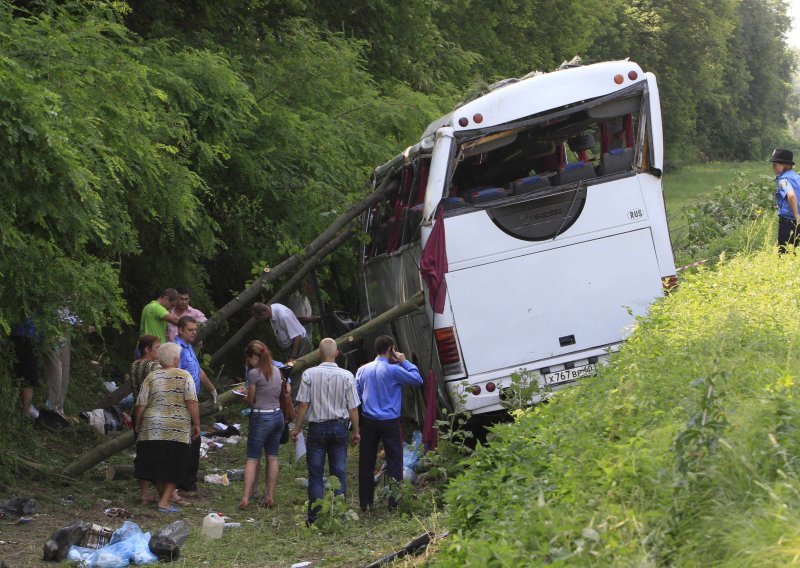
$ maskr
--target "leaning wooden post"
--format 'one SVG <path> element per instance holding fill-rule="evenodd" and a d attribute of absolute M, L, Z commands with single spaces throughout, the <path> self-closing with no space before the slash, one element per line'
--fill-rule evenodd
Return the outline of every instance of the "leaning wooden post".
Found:
<path fill-rule="evenodd" d="M 337 218 L 330 226 L 313 241 L 301 251 L 290 257 L 271 269 L 267 267 L 252 284 L 235 298 L 227 303 L 202 325 L 198 332 L 197 341 L 205 339 L 217 329 L 219 325 L 241 308 L 253 302 L 263 290 L 266 285 L 293 271 L 303 262 L 313 256 L 329 243 L 337 234 L 364 211 L 388 198 L 398 187 L 398 182 L 387 176 L 380 186 Z"/>
<path fill-rule="evenodd" d="M 350 347 L 356 342 L 369 336 L 386 324 L 414 312 L 424 305 L 424 297 L 422 292 L 418 292 L 407 301 L 386 311 L 370 320 L 364 324 L 335 340 L 341 351 Z M 291 374 L 294 378 L 308 368 L 319 363 L 321 359 L 319 349 L 297 359 L 293 365 Z"/>
<path fill-rule="evenodd" d="M 301 269 L 297 271 L 293 277 L 267 302 L 271 304 L 275 303 L 287 296 L 299 283 L 305 275 L 316 267 L 320 260 L 338 248 L 354 234 L 352 231 L 346 231 L 337 236 L 305 263 Z M 242 342 L 259 321 L 252 317 L 216 351 L 212 355 L 210 363 L 212 365 L 217 363 L 233 348 Z"/>
<path fill-rule="evenodd" d="M 102 443 L 84 454 L 65 468 L 63 474 L 69 477 L 77 477 L 104 460 L 135 444 L 134 432 L 130 430 L 115 438 Z M 200 406 L 201 417 L 216 413 L 222 408 L 235 402 L 244 400 L 241 396 L 234 394 L 231 390 L 219 396 L 217 404 L 205 403 Z"/>

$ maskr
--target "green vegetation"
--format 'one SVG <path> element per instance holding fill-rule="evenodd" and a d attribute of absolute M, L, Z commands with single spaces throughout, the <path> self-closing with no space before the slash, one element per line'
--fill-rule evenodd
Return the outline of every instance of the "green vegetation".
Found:
<path fill-rule="evenodd" d="M 632 336 L 597 377 L 584 380 L 575 388 L 557 392 L 547 404 L 516 413 L 516 423 L 494 427 L 492 445 L 480 448 L 465 462 L 466 470 L 450 483 L 445 496 L 452 536 L 442 547 L 437 566 L 498 566 L 563 561 L 583 565 L 785 565 L 795 559 L 799 474 L 796 463 L 800 454 L 797 359 L 800 355 L 797 316 L 800 259 L 791 253 L 779 258 L 774 247 L 774 212 L 760 210 L 771 194 L 769 184 L 738 178 L 687 209 L 689 219 L 705 211 L 705 220 L 694 233 L 696 250 L 723 252 L 712 269 L 700 268 L 683 277 L 678 291 L 656 303 L 647 317 L 639 320 Z M 738 251 L 731 258 L 724 250 Z"/>

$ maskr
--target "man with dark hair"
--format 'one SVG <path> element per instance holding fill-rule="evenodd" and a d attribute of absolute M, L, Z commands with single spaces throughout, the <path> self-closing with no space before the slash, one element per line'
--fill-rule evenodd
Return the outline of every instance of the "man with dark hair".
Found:
<path fill-rule="evenodd" d="M 798 225 L 800 225 L 800 214 L 798 210 L 798 201 L 797 194 L 800 190 L 800 176 L 793 171 L 793 152 L 783 149 L 775 149 L 769 161 L 772 163 L 773 172 L 776 176 L 777 190 L 775 194 L 777 203 L 779 225 L 778 226 L 778 239 L 779 253 L 784 253 L 787 245 L 796 245 L 798 241 Z"/>
<path fill-rule="evenodd" d="M 291 310 L 284 305 L 276 303 L 270 305 L 258 302 L 253 305 L 251 311 L 253 317 L 260 321 L 269 319 L 277 340 L 280 347 L 288 352 L 288 362 L 292 362 L 299 357 L 311 352 L 313 348 L 310 337 L 303 326 Z"/>
<path fill-rule="evenodd" d="M 160 343 L 167 342 L 167 323 L 178 324 L 178 319 L 169 312 L 178 300 L 178 292 L 173 288 L 168 288 L 163 290 L 160 296 L 146 305 L 142 310 L 140 322 L 140 335 L 153 335 L 159 338 Z"/>
<path fill-rule="evenodd" d="M 170 314 L 178 320 L 184 316 L 190 316 L 199 324 L 206 323 L 207 319 L 203 312 L 195 308 L 190 305 L 190 290 L 186 287 L 177 287 L 176 289 L 178 296 L 177 303 L 170 309 Z M 177 325 L 168 322 L 167 327 L 167 335 L 169 341 L 173 341 L 178 334 L 178 330 Z"/>
<path fill-rule="evenodd" d="M 217 402 L 217 392 L 213 384 L 200 366 L 199 361 L 193 347 L 197 334 L 198 324 L 191 316 L 183 316 L 177 323 L 178 335 L 173 341 L 181 347 L 180 358 L 180 368 L 189 372 L 194 382 L 196 394 L 200 396 L 201 384 L 208 389 L 213 402 Z M 199 467 L 200 451 L 200 436 L 192 440 L 191 461 L 187 466 L 188 475 L 187 480 L 179 485 L 179 489 L 191 492 L 196 492 L 197 472 Z"/>
<path fill-rule="evenodd" d="M 374 473 L 379 442 L 383 443 L 386 459 L 388 476 L 399 482 L 403 479 L 402 433 L 399 419 L 402 401 L 402 386 L 420 387 L 424 382 L 416 366 L 407 361 L 404 354 L 395 350 L 394 338 L 384 335 L 376 338 L 374 345 L 377 356 L 375 360 L 361 367 L 356 374 L 357 390 L 361 400 L 361 446 L 359 454 L 359 498 L 362 511 L 372 507 L 374 498 Z M 390 495 L 389 500 L 389 509 L 396 509 L 397 501 Z"/>

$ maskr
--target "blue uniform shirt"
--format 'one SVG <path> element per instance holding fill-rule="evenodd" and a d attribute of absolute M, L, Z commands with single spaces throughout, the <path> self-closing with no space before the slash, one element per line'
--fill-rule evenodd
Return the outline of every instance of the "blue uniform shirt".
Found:
<path fill-rule="evenodd" d="M 358 394 L 362 402 L 362 413 L 368 417 L 377 420 L 397 419 L 400 415 L 402 399 L 402 385 L 417 387 L 423 385 L 423 380 L 416 366 L 407 361 L 397 364 L 390 364 L 386 358 L 378 356 L 374 361 L 363 366 L 356 372 L 356 383 Z"/>
<path fill-rule="evenodd" d="M 792 189 L 797 197 L 800 198 L 800 176 L 792 170 L 787 170 L 776 178 L 778 188 L 775 194 L 778 208 L 778 216 L 794 222 L 794 216 L 790 208 L 786 194 L 788 190 Z"/>
<path fill-rule="evenodd" d="M 200 378 L 200 374 L 201 368 L 193 347 L 184 341 L 179 336 L 174 339 L 174 342 L 182 347 L 180 358 L 180 368 L 189 372 L 194 380 L 195 386 L 195 393 L 199 396 L 201 387 Z"/>

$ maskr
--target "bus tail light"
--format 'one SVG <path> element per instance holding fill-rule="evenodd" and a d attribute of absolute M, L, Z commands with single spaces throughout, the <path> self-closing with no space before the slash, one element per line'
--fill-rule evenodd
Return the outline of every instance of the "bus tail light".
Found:
<path fill-rule="evenodd" d="M 670 275 L 672 276 L 663 277 L 662 282 L 663 290 L 665 295 L 669 294 L 677 289 L 678 284 L 678 280 L 677 275 Z"/>
<path fill-rule="evenodd" d="M 454 328 L 450 327 L 434 330 L 437 349 L 444 376 L 450 375 L 463 374 L 463 367 L 462 365 Z"/>

